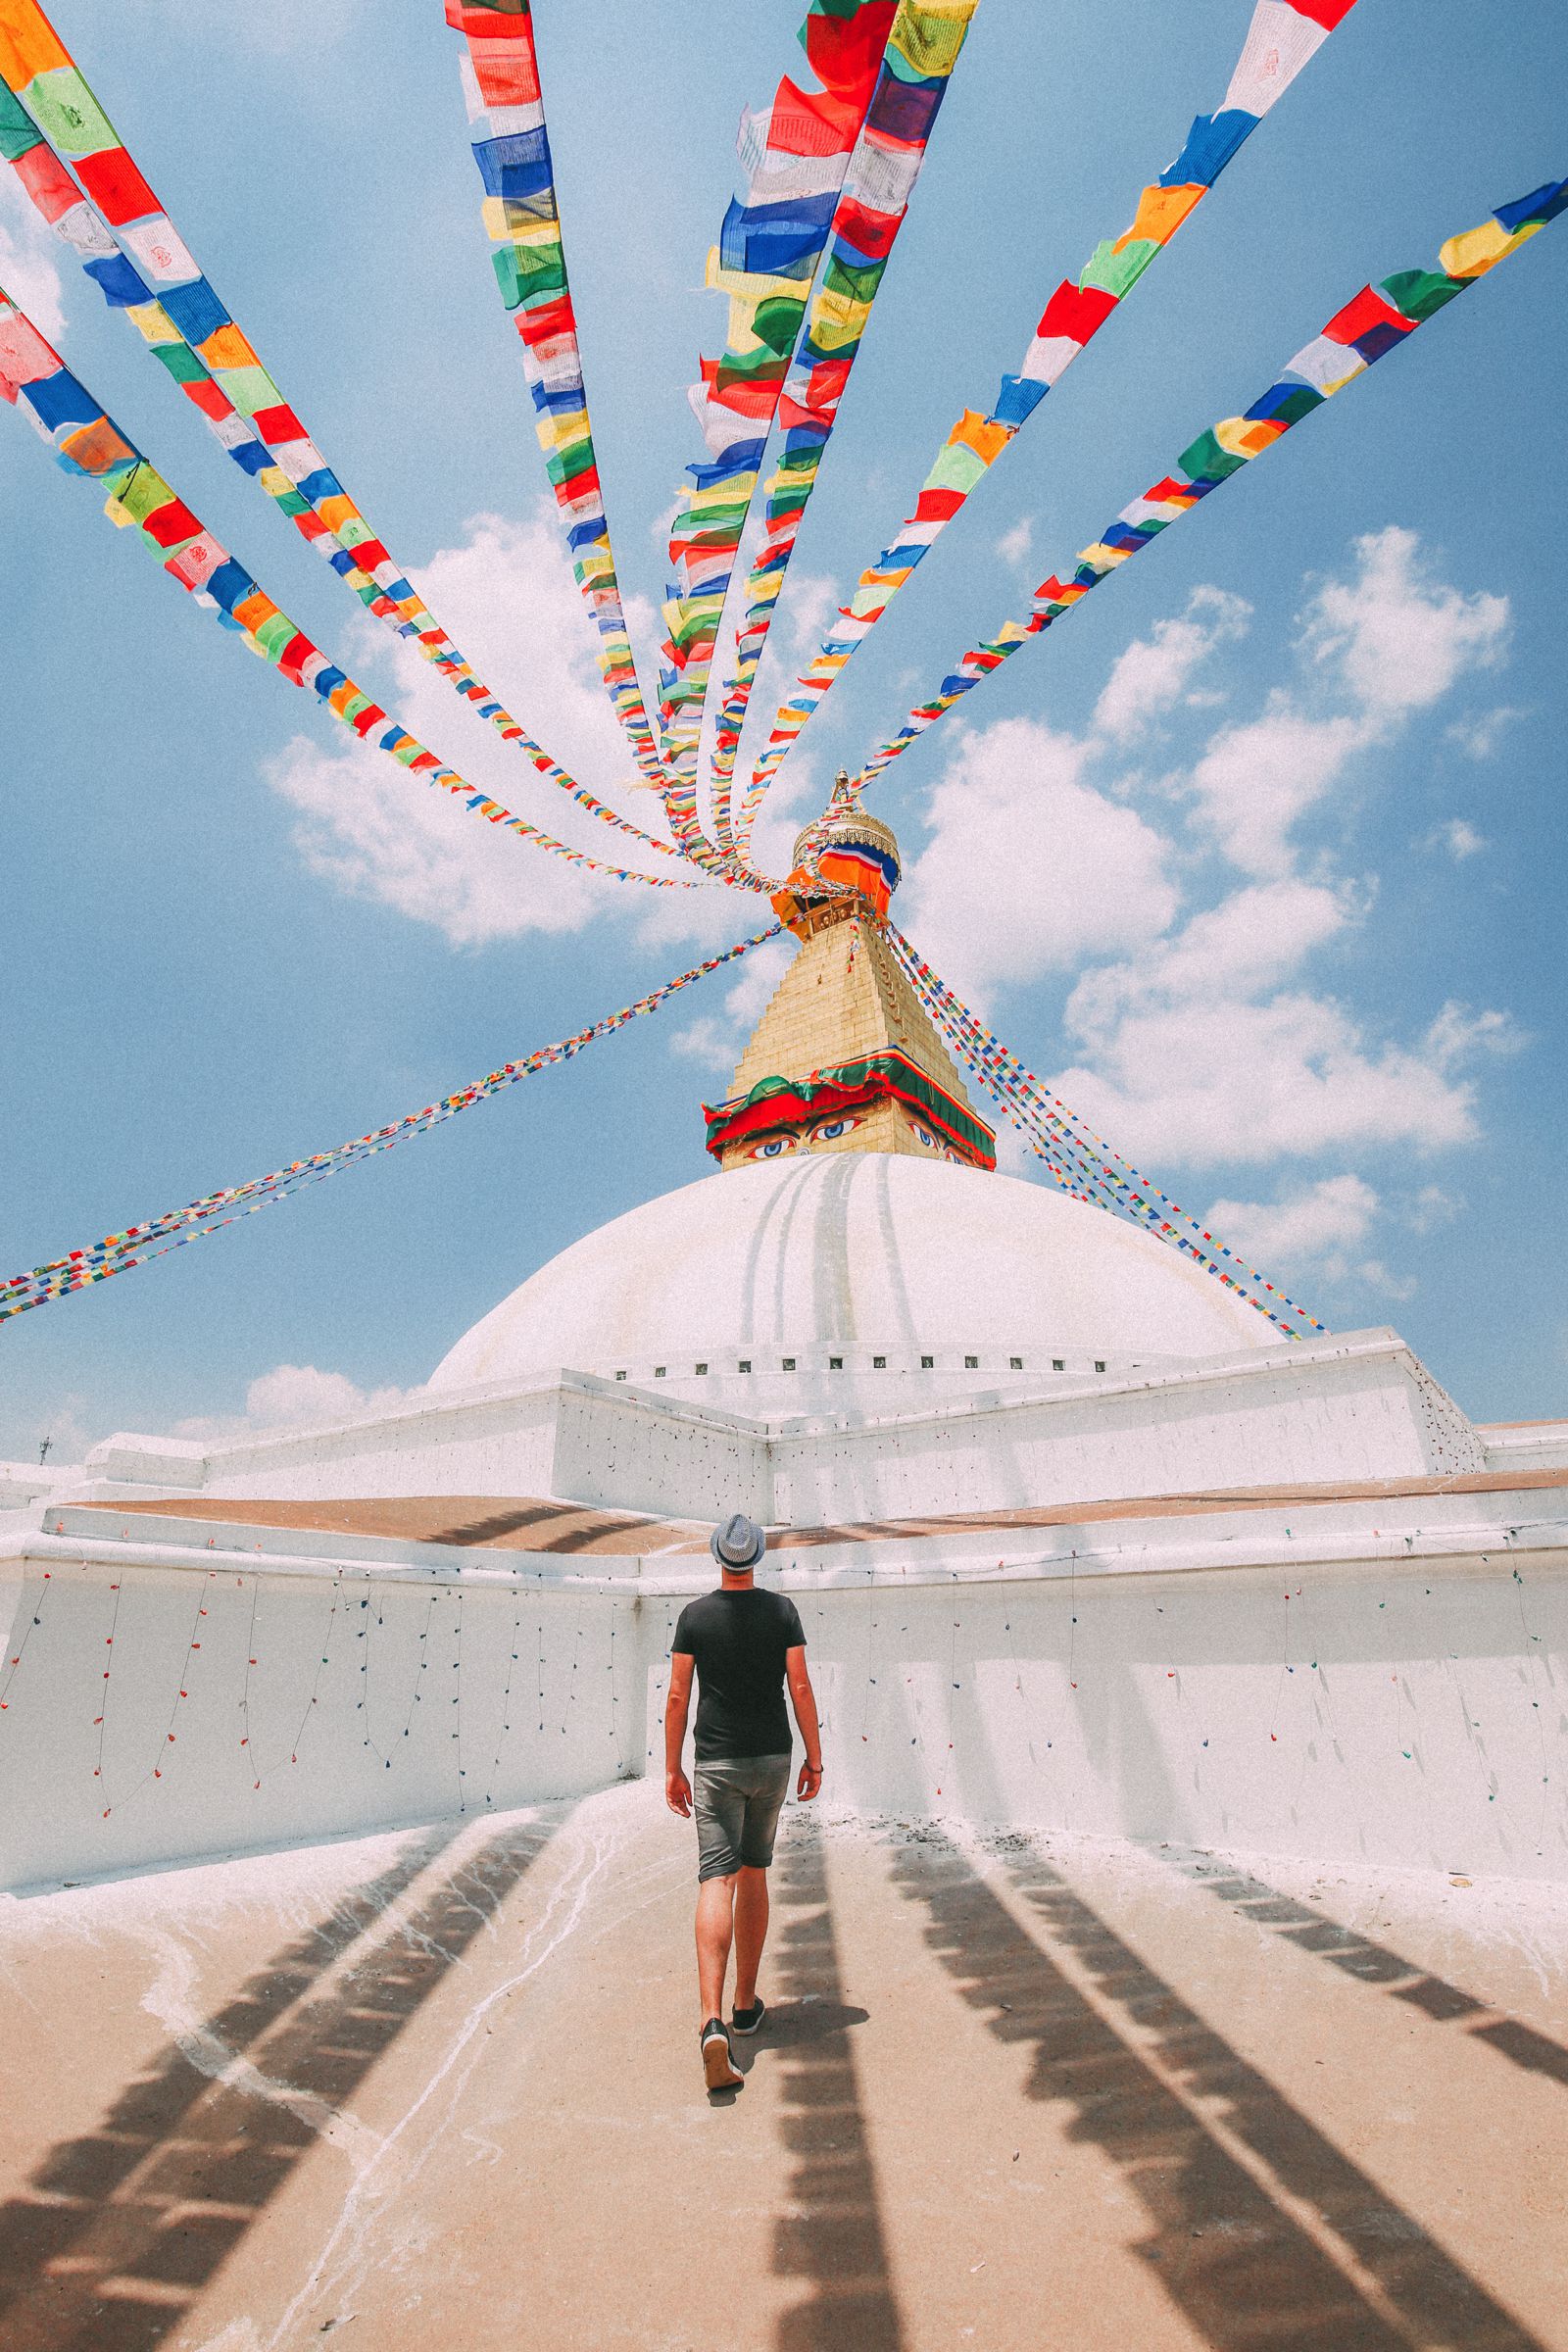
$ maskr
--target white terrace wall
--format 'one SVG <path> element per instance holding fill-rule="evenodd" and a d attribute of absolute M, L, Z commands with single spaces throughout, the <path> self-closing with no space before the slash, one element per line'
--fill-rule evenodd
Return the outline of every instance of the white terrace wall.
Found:
<path fill-rule="evenodd" d="M 0 1624 L 7 1625 L 0 1676 L 0 1886 L 77 1878 L 220 1852 L 304 1843 L 335 1835 L 587 1791 L 643 1770 L 645 1714 L 634 1589 L 610 1592 L 590 1579 L 500 1575 L 449 1551 L 436 1569 L 255 1558 L 226 1547 L 234 1531 L 214 1530 L 214 1551 L 163 1550 L 138 1523 L 135 1544 L 59 1544 L 42 1560 L 0 1565 Z"/>
<path fill-rule="evenodd" d="M 1528 1564 L 1522 1589 L 1507 1558 L 1272 1570 L 1060 1576 L 1033 1583 L 868 1589 L 800 1598 L 826 1716 L 831 1798 L 860 1811 L 1036 1827 L 1317 1860 L 1568 1881 L 1568 1721 L 1560 1701 L 1568 1663 L 1568 1557 Z"/>
<path fill-rule="evenodd" d="M 1484 1451 L 1461 1413 L 1394 1334 L 1366 1334 L 1349 1341 L 1281 1348 L 1207 1366 L 1134 1375 L 1063 1395 L 947 1406 L 880 1422 L 798 1425 L 779 1430 L 773 1441 L 773 1517 L 790 1526 L 1242 1487 L 1441 1474 L 1482 1469 Z"/>
<path fill-rule="evenodd" d="M 566 1373 L 529 1387 L 462 1392 L 386 1415 L 216 1447 L 121 1434 L 91 1450 L 77 1495 L 198 1492 L 220 1497 L 292 1499 L 455 1494 L 540 1495 L 645 1512 L 718 1518 L 736 1507 L 768 1517 L 766 1436 L 761 1427 L 714 1409 L 672 1402 L 592 1375 Z"/>
<path fill-rule="evenodd" d="M 1058 1528 L 1011 1558 L 968 1544 L 848 1545 L 784 1557 L 783 1577 L 800 1603 L 824 1711 L 831 1802 L 908 1816 L 934 1813 L 1317 1859 L 1568 1879 L 1568 1544 L 1529 1494 L 1380 1505 L 1376 1534 L 1347 1506 Z M 659 1738 L 673 1619 L 704 1569 L 671 1578 L 668 1558 L 607 1561 L 604 1578 L 534 1560 L 335 1538 L 330 1560 L 288 1532 L 139 1520 L 123 1542 L 113 1514 L 49 1508 L 66 1533 L 15 1539 L 1 1565 L 0 1884 L 18 1886 L 574 1793 L 661 1764 Z"/>
<path fill-rule="evenodd" d="M 1263 1350 L 1193 1365 L 1054 1382 L 1039 1392 L 920 1405 L 892 1415 L 874 1409 L 766 1421 L 573 1371 L 531 1387 L 458 1392 L 377 1418 L 211 1449 L 148 1438 L 115 1437 L 92 1451 L 79 1496 L 191 1491 L 239 1499 L 463 1494 L 538 1495 L 712 1520 L 738 1507 L 771 1524 L 804 1525 L 1246 1486 L 1440 1474 L 1482 1469 L 1486 1453 L 1468 1422 L 1394 1333 L 1379 1331 Z M 845 1393 L 853 1404 L 859 1391 L 848 1372 Z"/>

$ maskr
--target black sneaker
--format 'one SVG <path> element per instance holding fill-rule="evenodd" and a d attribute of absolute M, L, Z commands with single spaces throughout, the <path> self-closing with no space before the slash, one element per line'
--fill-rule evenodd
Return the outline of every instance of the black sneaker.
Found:
<path fill-rule="evenodd" d="M 734 2032 L 743 2035 L 755 2034 L 759 2030 L 765 2015 L 765 2005 L 760 1997 L 745 2007 L 737 2007 L 732 2011 L 731 2026 Z"/>
<path fill-rule="evenodd" d="M 715 2016 L 707 2021 L 699 2032 L 707 2086 L 710 2091 L 741 2087 L 745 2079 L 733 2065 L 730 2054 L 729 2039 L 721 2020 Z"/>

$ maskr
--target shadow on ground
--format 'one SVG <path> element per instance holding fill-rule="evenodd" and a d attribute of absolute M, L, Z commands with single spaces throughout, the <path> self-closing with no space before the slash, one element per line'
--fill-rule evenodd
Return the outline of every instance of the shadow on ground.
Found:
<path fill-rule="evenodd" d="M 1491 2005 L 1326 1914 L 1321 1906 L 1300 1903 L 1251 1875 L 1199 1855 L 1173 1863 L 1183 1876 L 1256 1924 L 1270 1928 L 1298 1948 L 1418 2009 L 1438 2024 L 1466 2021 L 1469 2034 L 1525 2071 L 1540 2074 L 1568 2087 L 1568 2049 L 1521 2020 L 1497 2016 Z"/>
<path fill-rule="evenodd" d="M 806 2282 L 807 2296 L 782 2315 L 776 2336 L 778 2352 L 900 2352 L 906 2340 L 890 2272 L 877 2181 L 860 2096 L 850 2028 L 865 2021 L 867 2012 L 846 2004 L 818 1825 L 798 1818 L 774 1873 L 773 1979 L 783 1997 L 768 2018 L 768 2039 L 780 2058 L 782 2132 L 793 2167 L 781 2194 L 774 2256 L 775 2273 Z"/>
<path fill-rule="evenodd" d="M 7 2352 L 152 2352 L 174 2328 L 351 2095 L 426 2002 L 545 1847 L 558 1824 L 542 1821 L 511 1828 L 475 1849 L 313 2000 L 311 1990 L 437 1858 L 454 1834 L 446 1829 L 415 1838 L 388 1871 L 354 1893 L 247 1981 L 235 1997 L 121 2093 L 94 2133 L 57 2144 L 34 2172 L 25 2194 L 0 2207 L 0 2343 Z M 213 2079 L 225 2059 L 242 2062 L 229 2081 Z"/>
<path fill-rule="evenodd" d="M 1009 1873 L 1016 1892 L 1040 1922 L 1038 1940 L 943 1834 L 930 1833 L 897 1856 L 894 1879 L 910 1902 L 926 1907 L 928 1943 L 994 2034 L 1032 2053 L 1027 2095 L 1072 2109 L 1071 2136 L 1098 2146 L 1115 2163 L 1145 2210 L 1151 2228 L 1136 2249 L 1189 2324 L 1218 2352 L 1391 2352 L 1415 2342 L 1475 2352 L 1542 2352 L 1542 2347 L 1436 2241 L 1117 1936 L 1056 1871 L 1033 1859 Z M 1126 2038 L 1106 2011 L 1119 2016 L 1138 2039 Z M 1072 1974 L 1054 1957 L 1052 1945 L 1070 1957 Z"/>

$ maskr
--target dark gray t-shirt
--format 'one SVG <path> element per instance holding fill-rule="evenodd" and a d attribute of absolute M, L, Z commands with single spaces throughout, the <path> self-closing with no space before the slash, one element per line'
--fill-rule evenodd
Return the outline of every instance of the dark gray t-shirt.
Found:
<path fill-rule="evenodd" d="M 805 1644 L 806 1638 L 795 1602 L 775 1592 L 754 1587 L 747 1590 L 715 1590 L 683 1607 L 672 1642 L 672 1654 L 689 1654 L 694 1660 L 699 1689 L 694 1746 L 697 1763 L 732 1757 L 789 1754 L 792 1743 L 784 1691 L 787 1650 Z"/>

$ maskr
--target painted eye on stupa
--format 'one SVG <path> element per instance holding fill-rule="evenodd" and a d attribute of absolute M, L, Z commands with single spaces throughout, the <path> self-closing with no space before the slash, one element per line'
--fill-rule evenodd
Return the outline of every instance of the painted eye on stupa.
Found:
<path fill-rule="evenodd" d="M 919 1124 L 914 1124 L 913 1131 L 916 1138 L 923 1146 L 938 1152 L 943 1149 L 938 1140 L 931 1132 Z"/>
<path fill-rule="evenodd" d="M 823 1123 L 812 1131 L 809 1140 L 812 1144 L 830 1142 L 841 1138 L 857 1129 L 862 1123 L 858 1116 L 843 1116 Z"/>
<path fill-rule="evenodd" d="M 794 1148 L 793 1139 L 786 1137 L 776 1137 L 753 1147 L 750 1156 L 758 1160 L 768 1160 L 783 1155 Z"/>

